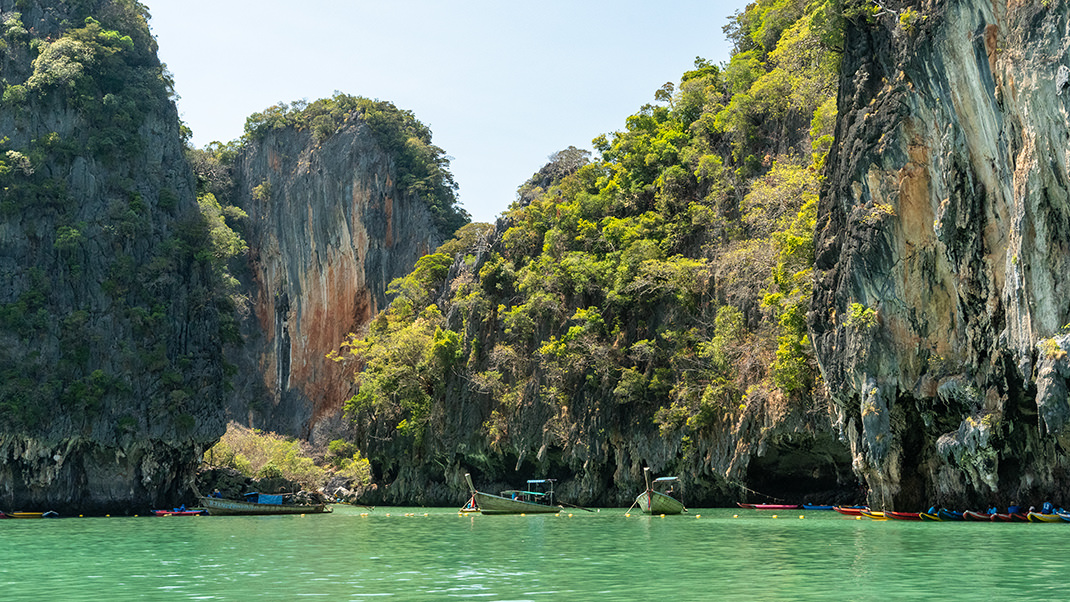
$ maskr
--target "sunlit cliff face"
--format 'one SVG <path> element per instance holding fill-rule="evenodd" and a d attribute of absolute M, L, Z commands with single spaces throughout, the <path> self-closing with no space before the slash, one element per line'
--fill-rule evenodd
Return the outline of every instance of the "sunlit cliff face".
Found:
<path fill-rule="evenodd" d="M 238 175 L 241 203 L 248 213 L 251 279 L 248 283 L 254 321 L 249 321 L 249 370 L 259 382 L 247 383 L 231 404 L 232 415 L 257 427 L 308 437 L 322 418 L 337 414 L 352 392 L 352 370 L 325 358 L 352 332 L 358 332 L 385 305 L 388 282 L 409 272 L 420 256 L 436 248 L 443 236 L 433 227 L 425 204 L 398 191 L 391 162 L 359 120 L 353 119 L 346 127 L 319 145 L 308 133 L 286 130 L 271 134 L 246 148 L 239 162 Z"/>
<path fill-rule="evenodd" d="M 1053 3 L 998 3 L 957 0 L 913 6 L 896 2 L 868 22 L 860 19 L 849 25 L 840 94 L 837 135 L 817 226 L 817 278 L 809 322 L 813 341 L 826 383 L 840 410 L 840 426 L 855 455 L 855 469 L 871 487 L 870 503 L 886 506 L 979 503 L 1063 494 L 1066 482 L 1058 477 L 1067 457 L 1061 434 L 1068 420 L 1065 357 L 1056 338 L 1070 318 L 1068 247 L 1070 240 L 1068 102 L 1059 74 L 1067 71 L 1068 23 L 1066 6 Z"/>

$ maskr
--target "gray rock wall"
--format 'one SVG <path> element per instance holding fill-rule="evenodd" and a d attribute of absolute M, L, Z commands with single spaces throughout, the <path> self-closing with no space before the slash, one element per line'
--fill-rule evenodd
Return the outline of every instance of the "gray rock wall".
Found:
<path fill-rule="evenodd" d="M 822 373 L 838 407 L 840 427 L 851 442 L 857 472 L 867 480 L 871 505 L 911 509 L 937 503 L 955 506 L 1065 499 L 1070 494 L 1066 450 L 1059 437 L 1068 417 L 1059 363 L 1066 354 L 1038 352 L 1038 345 L 1056 335 L 1070 319 L 1068 245 L 1070 241 L 1068 95 L 1058 76 L 1070 66 L 1068 12 L 1065 3 L 952 1 L 887 2 L 873 19 L 856 18 L 848 27 L 839 101 L 837 133 L 817 224 L 817 278 L 809 322 Z"/>

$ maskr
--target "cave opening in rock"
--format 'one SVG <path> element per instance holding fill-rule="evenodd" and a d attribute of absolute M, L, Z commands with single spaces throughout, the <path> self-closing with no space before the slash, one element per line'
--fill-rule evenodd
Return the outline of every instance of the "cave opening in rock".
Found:
<path fill-rule="evenodd" d="M 769 443 L 762 455 L 751 459 L 746 476 L 746 487 L 751 490 L 747 501 L 762 503 L 767 502 L 849 504 L 858 503 L 864 499 L 864 491 L 851 469 L 851 455 L 846 445 L 830 436 L 808 437 L 781 437 Z"/>

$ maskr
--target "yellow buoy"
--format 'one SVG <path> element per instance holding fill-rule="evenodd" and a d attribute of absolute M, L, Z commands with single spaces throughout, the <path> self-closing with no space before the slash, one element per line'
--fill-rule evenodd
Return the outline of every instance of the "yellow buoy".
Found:
<path fill-rule="evenodd" d="M 774 519 L 778 518 L 778 516 L 774 514 L 773 516 L 772 514 L 772 518 Z"/>
<path fill-rule="evenodd" d="M 799 517 L 800 519 L 804 519 L 804 515 L 800 515 Z"/>
<path fill-rule="evenodd" d="M 626 513 L 625 517 L 626 515 L 626 517 L 630 517 L 630 513 Z"/>
<path fill-rule="evenodd" d="M 695 515 L 696 519 L 701 518 L 701 515 L 696 515 L 696 517 Z"/>
<path fill-rule="evenodd" d="M 660 514 L 660 517 L 663 518 L 667 515 L 664 514 Z"/>
<path fill-rule="evenodd" d="M 571 517 L 574 515 L 571 513 L 569 513 L 568 516 Z"/>
<path fill-rule="evenodd" d="M 736 515 L 733 515 L 733 518 L 738 518 L 738 514 L 734 514 Z"/>

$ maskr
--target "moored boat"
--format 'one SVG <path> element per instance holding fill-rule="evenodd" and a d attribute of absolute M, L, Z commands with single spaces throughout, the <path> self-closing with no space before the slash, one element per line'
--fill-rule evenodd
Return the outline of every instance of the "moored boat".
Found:
<path fill-rule="evenodd" d="M 55 518 L 59 517 L 58 513 L 54 511 L 36 512 L 30 512 L 20 511 L 18 512 L 11 512 L 3 514 L 6 518 L 23 519 Z"/>
<path fill-rule="evenodd" d="M 994 522 L 1029 522 L 1029 519 L 1027 515 L 1022 513 L 997 513 L 992 515 Z"/>
<path fill-rule="evenodd" d="M 843 506 L 835 506 L 833 509 L 838 513 L 850 516 L 861 516 L 862 511 L 869 508 L 858 506 L 851 506 L 847 507 Z"/>
<path fill-rule="evenodd" d="M 644 467 L 644 473 L 646 484 L 646 490 L 638 495 L 634 504 L 640 508 L 644 513 L 654 515 L 675 515 L 686 511 L 684 504 L 668 494 L 672 491 L 671 486 L 677 481 L 677 477 L 662 477 L 655 479 L 651 482 L 649 474 L 649 467 Z M 659 487 L 663 488 L 669 487 L 668 491 L 657 491 Z"/>
<path fill-rule="evenodd" d="M 920 513 L 916 512 L 885 511 L 884 511 L 884 516 L 889 519 L 895 520 L 912 521 L 920 521 L 921 519 Z"/>
<path fill-rule="evenodd" d="M 245 494 L 245 500 L 232 500 L 215 497 L 201 497 L 200 502 L 210 515 L 274 515 L 297 514 L 319 514 L 332 512 L 332 508 L 324 503 L 307 505 L 303 504 L 290 504 L 284 503 L 287 494 L 277 494 L 271 495 L 254 492 Z"/>
<path fill-rule="evenodd" d="M 553 504 L 553 479 L 527 480 L 529 490 L 507 490 L 498 495 L 482 492 L 475 489 L 470 474 L 466 473 L 465 477 L 476 506 L 482 514 L 492 515 L 509 514 L 558 513 L 562 511 L 562 506 Z M 536 486 L 541 487 L 543 491 L 535 491 Z"/>
<path fill-rule="evenodd" d="M 953 511 L 943 508 L 937 510 L 937 515 L 941 521 L 961 521 L 965 520 L 962 512 Z"/>
<path fill-rule="evenodd" d="M 990 513 L 971 511 L 967 510 L 962 513 L 964 520 L 978 522 L 992 522 L 994 514 Z"/>
<path fill-rule="evenodd" d="M 799 509 L 801 505 L 795 504 L 754 504 L 752 507 L 757 510 L 788 510 Z"/>
<path fill-rule="evenodd" d="M 888 520 L 883 511 L 874 511 L 867 509 L 863 509 L 860 514 L 865 517 L 876 520 Z"/>
<path fill-rule="evenodd" d="M 807 510 L 833 510 L 835 506 L 831 505 L 822 505 L 806 504 L 802 504 L 802 509 Z"/>
<path fill-rule="evenodd" d="M 1046 523 L 1063 522 L 1063 518 L 1054 513 L 1050 514 L 1045 514 L 1041 512 L 1031 511 L 1027 514 L 1029 522 L 1044 522 Z"/>
<path fill-rule="evenodd" d="M 161 510 L 153 510 L 152 513 L 155 516 L 194 516 L 207 515 L 208 513 L 207 509 L 203 508 L 197 508 L 195 509 L 183 509 Z"/>

